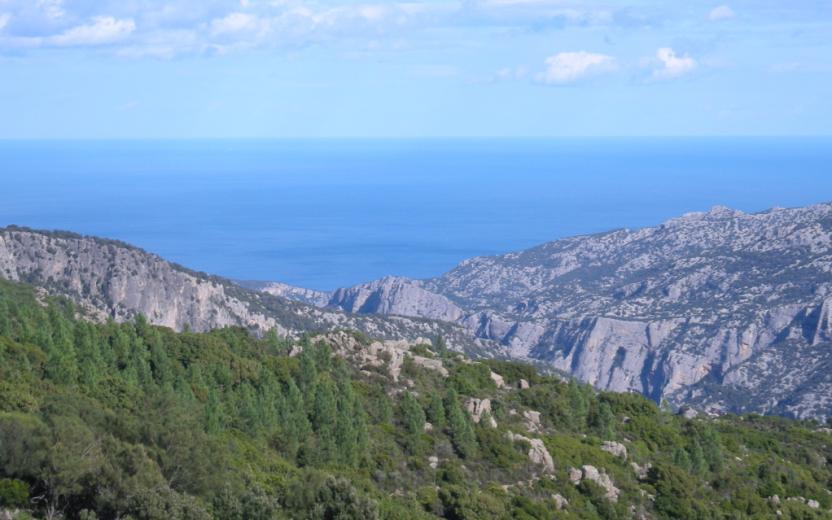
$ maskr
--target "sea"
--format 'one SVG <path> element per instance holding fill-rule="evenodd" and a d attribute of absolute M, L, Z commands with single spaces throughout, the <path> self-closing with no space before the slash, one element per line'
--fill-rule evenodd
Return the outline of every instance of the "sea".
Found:
<path fill-rule="evenodd" d="M 42 229 L 58 229 L 124 240 L 187 267 L 236 279 L 278 281 L 325 291 L 390 275 L 424 278 L 441 275 L 465 258 L 515 251 L 566 236 L 655 225 L 681 214 L 721 205 L 749 212 L 832 201 L 832 138 L 635 138 L 339 140 L 171 140 L 79 141 L 0 140 L 0 226 L 13 224 Z"/>

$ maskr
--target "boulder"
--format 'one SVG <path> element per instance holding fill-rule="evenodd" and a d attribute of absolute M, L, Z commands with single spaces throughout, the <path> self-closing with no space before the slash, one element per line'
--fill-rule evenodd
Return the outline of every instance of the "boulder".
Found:
<path fill-rule="evenodd" d="M 505 386 L 505 382 L 504 378 L 500 375 L 492 371 L 491 373 L 490 371 L 490 377 L 494 382 L 497 388 L 504 388 Z"/>
<path fill-rule="evenodd" d="M 491 427 L 496 427 L 497 425 L 496 421 L 491 414 L 492 412 L 490 399 L 484 398 L 486 399 L 469 398 L 466 402 L 465 406 L 475 424 L 479 424 L 487 411 L 488 423 Z"/>
<path fill-rule="evenodd" d="M 569 506 L 568 500 L 561 495 L 556 493 L 552 495 L 552 499 L 554 500 L 555 504 L 556 510 L 561 510 Z"/>
<path fill-rule="evenodd" d="M 698 411 L 691 407 L 687 406 L 683 406 L 678 410 L 678 415 L 683 417 L 686 419 L 693 419 L 699 415 Z"/>
<path fill-rule="evenodd" d="M 622 444 L 617 442 L 609 441 L 605 441 L 601 447 L 602 450 L 626 461 L 628 457 L 627 448 Z"/>
<path fill-rule="evenodd" d="M 529 387 L 529 383 L 528 381 L 524 379 L 520 379 L 518 386 L 520 390 L 524 389 L 528 389 Z"/>
<path fill-rule="evenodd" d="M 529 432 L 539 432 L 541 429 L 540 412 L 532 410 L 527 410 L 523 412 L 524 424 L 526 428 Z"/>
<path fill-rule="evenodd" d="M 606 472 L 591 465 L 585 465 L 579 470 L 572 468 L 570 469 L 569 476 L 571 482 L 576 485 L 580 484 L 584 480 L 589 480 L 605 490 L 605 498 L 611 502 L 617 502 L 621 491 L 615 486 L 612 480 Z"/>
<path fill-rule="evenodd" d="M 652 469 L 652 464 L 649 462 L 642 466 L 635 462 L 631 462 L 630 464 L 634 471 L 638 479 L 643 480 L 647 478 L 649 473 L 649 470 Z"/>
<path fill-rule="evenodd" d="M 507 434 L 512 441 L 523 441 L 529 444 L 530 448 L 528 454 L 529 459 L 533 463 L 543 466 L 545 472 L 549 474 L 554 474 L 554 462 L 551 456 L 542 440 L 530 438 L 510 432 Z"/>

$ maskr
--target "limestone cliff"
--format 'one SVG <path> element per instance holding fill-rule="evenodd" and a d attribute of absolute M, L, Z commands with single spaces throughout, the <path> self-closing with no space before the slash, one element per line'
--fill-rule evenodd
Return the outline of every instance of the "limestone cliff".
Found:
<path fill-rule="evenodd" d="M 378 339 L 405 340 L 443 336 L 450 347 L 480 355 L 492 355 L 500 348 L 466 334 L 460 325 L 400 316 L 374 316 L 356 315 L 294 302 L 279 296 L 244 288 L 226 279 L 192 271 L 125 243 L 66 232 L 45 232 L 13 227 L 0 229 L 0 277 L 15 281 L 23 281 L 45 289 L 51 294 L 66 296 L 76 301 L 86 314 L 95 319 L 131 320 L 141 313 L 152 323 L 180 330 L 203 331 L 226 326 L 242 326 L 258 334 L 273 329 L 281 335 L 295 336 L 305 332 L 341 329 L 355 329 Z"/>
<path fill-rule="evenodd" d="M 752 215 L 717 206 L 708 212 L 688 214 L 655 227 L 566 238 L 520 252 L 469 259 L 441 277 L 427 280 L 386 279 L 335 292 L 328 305 L 356 312 L 424 316 L 460 324 L 473 336 L 498 342 L 516 358 L 541 361 L 604 389 L 640 392 L 655 398 L 720 410 L 748 411 L 825 418 L 832 407 L 832 252 L 832 203 L 801 208 L 775 209 Z"/>

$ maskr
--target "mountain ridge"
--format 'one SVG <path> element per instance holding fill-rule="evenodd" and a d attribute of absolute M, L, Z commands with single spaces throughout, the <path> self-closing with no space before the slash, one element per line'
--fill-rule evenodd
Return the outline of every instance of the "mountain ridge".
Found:
<path fill-rule="evenodd" d="M 330 309 L 321 309 L 265 293 L 250 290 L 222 277 L 194 271 L 124 242 L 61 231 L 41 231 L 15 226 L 0 228 L 0 277 L 13 281 L 22 281 L 43 288 L 50 294 L 71 297 L 92 319 L 127 321 L 142 313 L 152 324 L 167 326 L 175 330 L 205 331 L 226 326 L 242 326 L 259 335 L 273 329 L 281 336 L 297 336 L 308 332 L 338 329 L 354 329 L 381 339 L 431 340 L 440 334 L 452 348 L 488 355 L 483 342 L 461 333 L 458 326 L 426 320 L 395 316 L 361 316 Z"/>
<path fill-rule="evenodd" d="M 390 277 L 333 291 L 327 306 L 356 313 L 418 316 L 458 323 L 473 336 L 498 342 L 515 358 L 541 362 L 603 389 L 640 392 L 658 401 L 666 399 L 677 405 L 693 404 L 716 411 L 779 413 L 793 416 L 826 418 L 832 405 L 832 383 L 817 366 L 826 366 L 827 353 L 816 346 L 829 341 L 827 313 L 832 301 L 832 203 L 824 203 L 798 208 L 775 208 L 750 214 L 718 205 L 705 212 L 690 212 L 653 227 L 615 230 L 560 239 L 520 251 L 467 259 L 440 277 L 423 280 Z M 788 373 L 794 377 L 776 377 L 773 384 L 761 384 L 769 378 Z M 794 353 L 803 351 L 814 363 L 808 363 Z"/>

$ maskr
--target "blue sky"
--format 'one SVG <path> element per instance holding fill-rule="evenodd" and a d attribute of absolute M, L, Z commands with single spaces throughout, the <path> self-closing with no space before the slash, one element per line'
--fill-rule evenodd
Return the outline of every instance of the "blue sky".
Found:
<path fill-rule="evenodd" d="M 832 135 L 832 3 L 828 0 L 605 1 L 537 0 L 414 0 L 409 2 L 257 0 L 0 0 L 0 138 L 395 137 L 488 136 L 705 135 Z"/>

